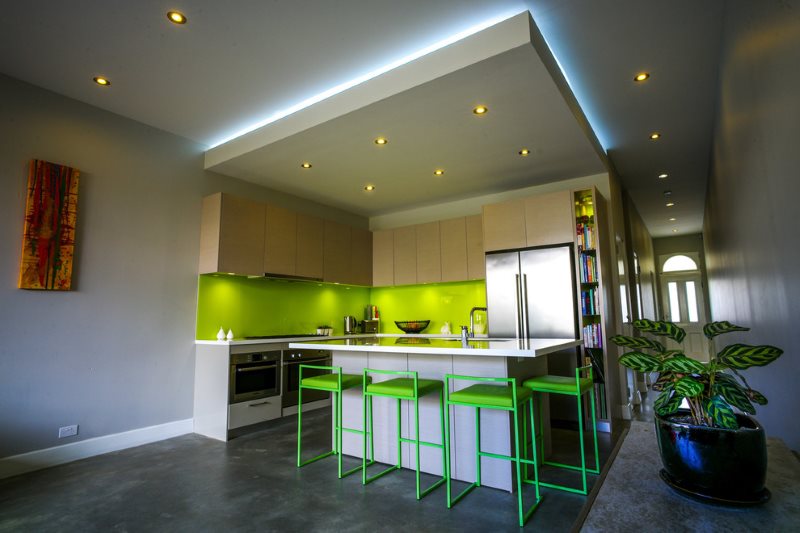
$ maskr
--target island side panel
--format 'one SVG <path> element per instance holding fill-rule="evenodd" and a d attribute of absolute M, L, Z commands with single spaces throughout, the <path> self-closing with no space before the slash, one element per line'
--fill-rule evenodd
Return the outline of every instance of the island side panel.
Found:
<path fill-rule="evenodd" d="M 379 397 L 375 396 L 373 400 L 373 411 L 375 460 L 380 463 L 392 465 L 397 463 L 397 400 L 393 398 Z M 408 356 L 404 353 L 392 353 L 368 352 L 368 368 L 381 370 L 408 371 Z M 409 420 L 408 401 L 401 401 L 400 425 L 403 438 L 409 436 Z M 402 467 L 410 468 L 409 458 L 410 448 L 407 443 L 401 443 L 402 459 Z M 373 383 L 406 376 L 394 375 L 372 374 Z"/>
<path fill-rule="evenodd" d="M 544 356 L 529 358 L 508 357 L 508 376 L 517 378 L 517 382 L 520 386 L 527 378 L 549 374 L 549 357 L 574 357 L 574 349 L 569 349 Z M 546 457 L 550 454 L 551 448 L 550 413 L 550 394 L 538 394 L 534 397 L 535 423 L 538 439 L 544 439 L 544 448 Z M 529 432 L 525 437 L 531 441 Z M 520 430 L 524 427 L 520 424 Z M 537 447 L 541 444 L 537 441 Z"/>
<path fill-rule="evenodd" d="M 228 395 L 230 364 L 229 347 L 225 345 L 196 345 L 193 432 L 223 441 L 228 441 Z"/>
<path fill-rule="evenodd" d="M 451 421 L 451 475 L 456 479 L 467 482 L 474 482 L 476 477 L 475 442 L 475 409 L 471 407 L 453 406 L 450 411 Z M 480 415 L 481 431 L 481 451 L 507 455 L 511 453 L 510 426 L 510 417 L 507 411 L 481 409 Z M 486 377 L 507 377 L 507 365 L 505 357 L 460 356 L 453 356 L 453 374 L 460 375 Z M 482 457 L 481 462 L 482 485 L 512 491 L 512 473 L 511 462 Z M 452 390 L 460 390 L 476 382 L 456 381 L 450 385 Z"/>
<path fill-rule="evenodd" d="M 439 444 L 443 443 L 440 414 L 440 394 L 432 393 L 421 398 L 419 404 L 419 410 L 420 422 L 419 427 L 421 440 Z M 446 374 L 453 373 L 453 356 L 448 354 L 436 355 L 430 355 L 408 354 L 408 369 L 417 372 L 420 379 L 434 379 L 444 382 Z M 420 470 L 437 476 L 443 476 L 442 452 L 440 449 L 427 446 L 420 446 Z M 409 434 L 414 435 L 414 423 L 413 402 L 408 402 L 409 414 Z M 410 445 L 410 459 L 409 468 L 415 468 L 416 462 L 415 449 L 414 445 Z"/>
<path fill-rule="evenodd" d="M 342 418 L 344 427 L 363 430 L 362 409 L 362 387 L 355 387 L 342 392 Z M 367 352 L 361 352 L 333 351 L 333 366 L 342 366 L 342 373 L 361 375 L 367 366 L 368 356 Z M 361 458 L 362 454 L 362 436 L 349 432 L 342 432 L 342 450 L 345 455 Z M 331 419 L 332 443 L 335 436 L 333 425 L 333 415 Z"/>

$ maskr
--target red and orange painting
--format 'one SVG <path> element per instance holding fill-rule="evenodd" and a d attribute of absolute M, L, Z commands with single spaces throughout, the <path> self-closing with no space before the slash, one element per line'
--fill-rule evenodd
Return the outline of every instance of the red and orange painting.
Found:
<path fill-rule="evenodd" d="M 21 262 L 18 287 L 22 289 L 67 290 L 71 289 L 78 193 L 79 171 L 69 167 L 39 160 L 31 160 L 29 169 Z"/>

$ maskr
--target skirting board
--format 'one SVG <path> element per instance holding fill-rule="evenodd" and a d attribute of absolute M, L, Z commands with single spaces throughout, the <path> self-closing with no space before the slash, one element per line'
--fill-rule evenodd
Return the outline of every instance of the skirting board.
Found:
<path fill-rule="evenodd" d="M 193 432 L 193 419 L 186 419 L 167 423 L 94 438 L 8 457 L 0 458 L 0 479 L 107 453 L 163 440 Z"/>

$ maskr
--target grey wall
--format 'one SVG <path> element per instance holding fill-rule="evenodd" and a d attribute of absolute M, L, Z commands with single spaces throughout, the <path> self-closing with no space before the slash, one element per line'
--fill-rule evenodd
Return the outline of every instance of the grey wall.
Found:
<path fill-rule="evenodd" d="M 0 457 L 192 417 L 197 269 L 201 196 L 220 190 L 269 201 L 367 228 L 367 220 L 203 170 L 203 146 L 0 75 L 0 182 L 4 194 L 0 198 Z M 69 292 L 22 291 L 16 288 L 22 231 L 28 161 L 35 157 L 81 169 L 73 290 Z M 57 440 L 58 426 L 80 424 L 80 436 Z"/>
<path fill-rule="evenodd" d="M 797 347 L 797 322 L 800 315 L 800 241 L 798 237 L 797 204 L 800 199 L 800 148 L 800 102 L 797 97 L 800 81 L 800 0 L 765 0 L 757 2 L 742 0 L 728 2 L 720 77 L 720 96 L 704 229 L 712 314 L 714 320 L 727 320 L 753 328 L 749 334 L 724 336 L 722 341 L 738 341 L 750 344 L 773 344 L 783 348 L 786 353 L 771 366 L 746 370 L 747 381 L 770 399 L 769 406 L 759 408 L 757 417 L 764 425 L 769 435 L 782 437 L 793 450 L 800 450 L 800 426 L 797 422 L 797 410 L 800 405 L 800 352 Z"/>

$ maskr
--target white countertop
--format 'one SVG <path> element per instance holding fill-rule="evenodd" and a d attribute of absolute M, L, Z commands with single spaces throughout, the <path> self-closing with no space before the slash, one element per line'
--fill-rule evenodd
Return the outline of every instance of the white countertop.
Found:
<path fill-rule="evenodd" d="M 306 340 L 295 339 L 289 342 L 289 348 L 322 349 L 336 351 L 352 351 L 444 355 L 494 356 L 517 357 L 536 357 L 581 345 L 581 339 L 552 338 L 510 339 L 472 338 L 464 345 L 460 338 L 454 337 L 407 335 L 358 335 L 353 336 Z"/>
<path fill-rule="evenodd" d="M 425 334 L 404 335 L 400 334 L 363 334 L 332 336 L 309 335 L 308 337 L 299 337 L 259 339 L 252 339 L 236 338 L 230 341 L 226 340 L 221 341 L 215 340 L 195 340 L 195 345 L 205 345 L 228 346 L 260 344 L 267 344 L 314 341 L 319 340 L 326 341 L 330 340 L 359 339 L 364 338 L 373 339 L 377 337 L 397 338 L 398 337 L 440 339 L 460 339 L 457 335 Z M 486 335 L 478 335 L 475 339 L 486 338 Z"/>

